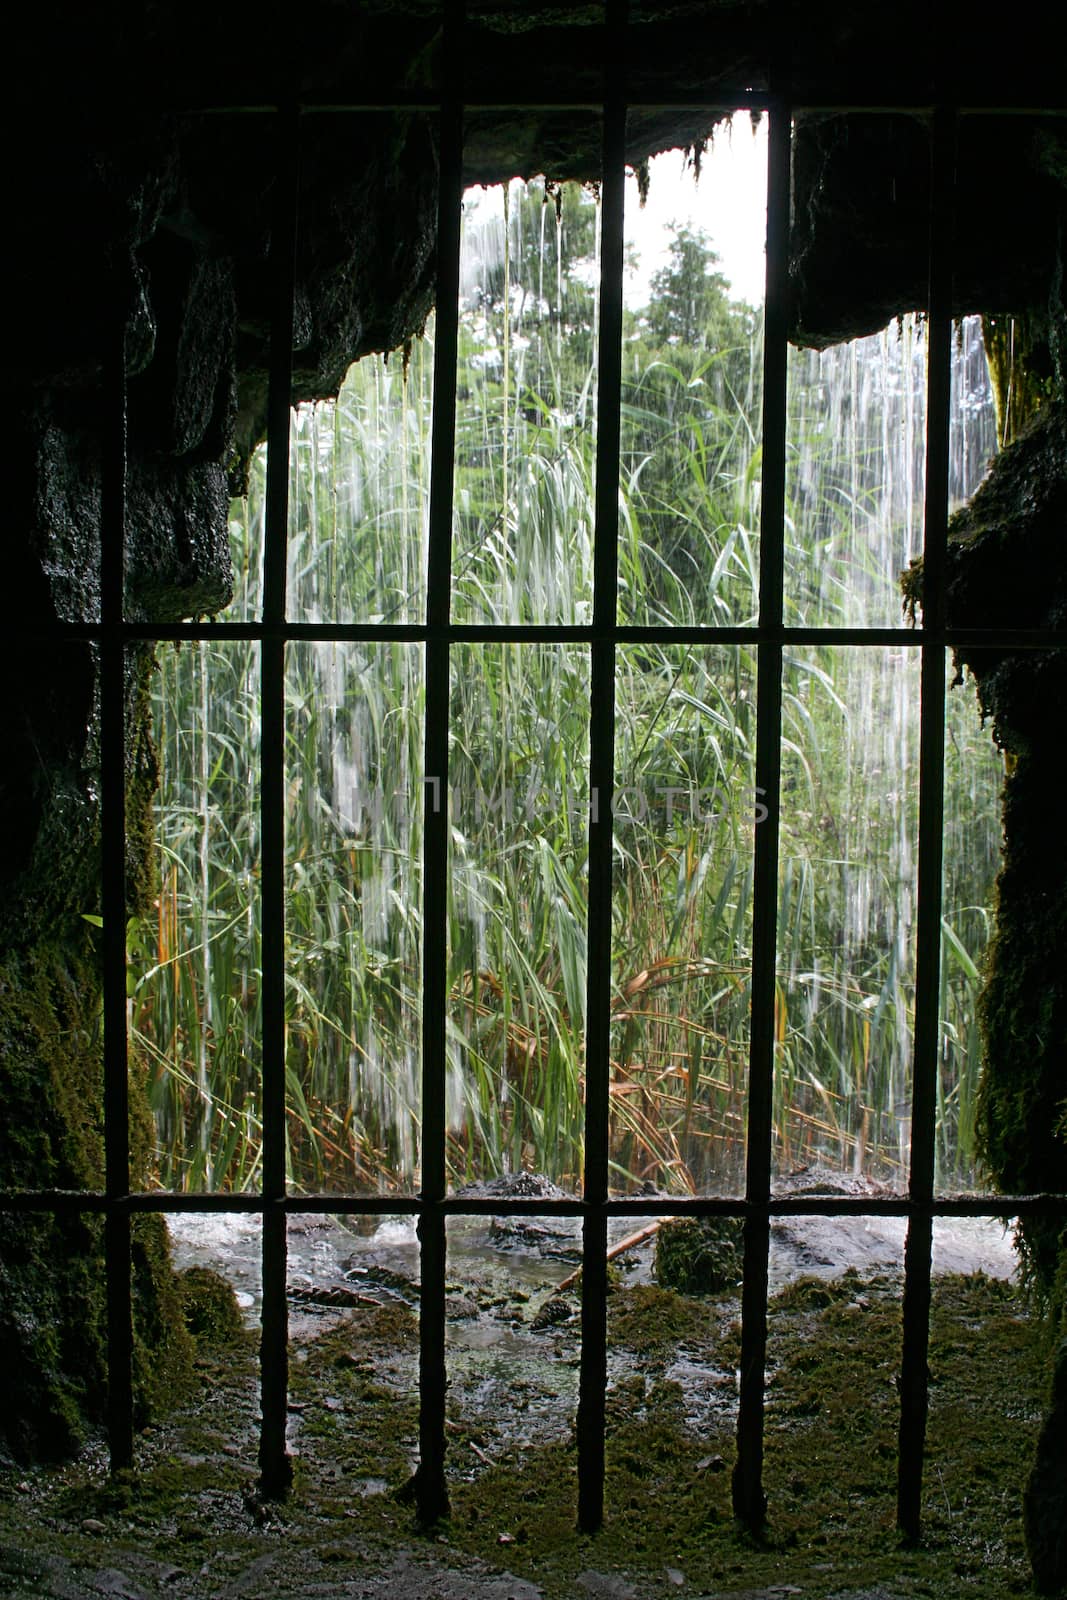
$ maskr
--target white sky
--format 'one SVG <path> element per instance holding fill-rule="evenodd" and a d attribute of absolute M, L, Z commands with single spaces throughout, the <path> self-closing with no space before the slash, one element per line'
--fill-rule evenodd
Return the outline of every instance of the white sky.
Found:
<path fill-rule="evenodd" d="M 740 112 L 716 131 L 715 141 L 702 160 L 700 180 L 695 183 L 692 169 L 686 170 L 681 151 L 666 152 L 650 162 L 651 184 L 645 208 L 640 209 L 635 179 L 626 180 L 625 238 L 636 245 L 640 259 L 639 271 L 629 276 L 624 289 L 627 304 L 634 308 L 647 303 L 650 276 L 668 260 L 668 224 L 675 222 L 702 228 L 709 235 L 720 258 L 719 270 L 730 283 L 733 297 L 755 305 L 763 302 L 765 282 L 767 119 L 764 115 L 755 135 L 748 112 Z"/>

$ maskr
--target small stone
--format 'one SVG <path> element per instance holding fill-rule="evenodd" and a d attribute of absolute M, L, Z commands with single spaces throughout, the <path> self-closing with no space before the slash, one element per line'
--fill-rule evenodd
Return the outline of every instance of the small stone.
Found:
<path fill-rule="evenodd" d="M 510 1545 L 516 1543 L 515 1536 L 507 1532 L 501 1532 L 497 1537 L 497 1545 Z"/>
<path fill-rule="evenodd" d="M 107 1530 L 104 1522 L 92 1517 L 82 1520 L 81 1527 L 84 1532 L 92 1534 L 102 1534 Z"/>
<path fill-rule="evenodd" d="M 683 1573 L 677 1569 L 667 1567 L 666 1572 L 666 1577 L 668 1582 L 675 1587 L 682 1587 L 685 1583 L 685 1578 Z"/>
<path fill-rule="evenodd" d="M 16 1492 L 23 1494 L 31 1493 L 31 1487 L 28 1481 L 23 1480 L 16 1482 L 15 1486 Z"/>
<path fill-rule="evenodd" d="M 655 1255 L 655 1273 L 660 1286 L 690 1295 L 719 1294 L 732 1289 L 740 1277 L 741 1267 L 743 1223 L 741 1218 L 709 1217 L 700 1219 L 664 1219 L 656 1236 Z"/>
<path fill-rule="evenodd" d="M 230 1441 L 222 1445 L 222 1453 L 227 1456 L 232 1457 L 239 1457 L 241 1453 L 240 1447 Z"/>
<path fill-rule="evenodd" d="M 709 1471 L 715 1473 L 725 1470 L 725 1459 L 719 1454 L 703 1457 L 697 1464 L 697 1471 L 702 1472 Z"/>

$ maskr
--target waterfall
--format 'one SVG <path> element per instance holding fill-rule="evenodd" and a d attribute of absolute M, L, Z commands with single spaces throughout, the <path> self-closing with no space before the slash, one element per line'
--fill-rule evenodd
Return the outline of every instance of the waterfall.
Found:
<path fill-rule="evenodd" d="M 780 919 L 779 952 L 784 1006 L 804 1019 L 784 1037 L 778 1067 L 782 1088 L 777 1154 L 780 1178 L 798 1164 L 826 1159 L 898 1186 L 906 1181 L 909 1146 L 914 1001 L 918 772 L 919 657 L 902 639 L 902 646 L 818 646 L 786 658 L 786 715 L 810 770 L 839 773 L 839 783 L 786 787 L 783 816 L 784 917 Z M 877 335 L 821 352 L 791 352 L 789 502 L 792 508 L 786 587 L 788 620 L 811 626 L 904 627 L 898 576 L 922 552 L 926 383 L 924 326 L 910 315 Z M 998 831 L 999 766 L 990 736 L 981 730 L 973 693 L 957 687 L 947 698 L 945 916 L 950 957 L 944 965 L 940 1159 L 945 1178 L 971 1178 L 967 1131 L 953 1102 L 976 1075 L 975 981 L 962 987 L 952 967 L 952 936 L 966 923 L 966 958 L 979 967 L 985 931 L 976 910 L 991 903 Z M 974 493 L 995 448 L 994 405 L 982 354 L 980 318 L 960 323 L 952 354 L 951 501 L 957 505 Z M 805 811 L 812 805 L 820 812 L 816 831 Z M 798 764 L 786 758 L 787 781 Z"/>

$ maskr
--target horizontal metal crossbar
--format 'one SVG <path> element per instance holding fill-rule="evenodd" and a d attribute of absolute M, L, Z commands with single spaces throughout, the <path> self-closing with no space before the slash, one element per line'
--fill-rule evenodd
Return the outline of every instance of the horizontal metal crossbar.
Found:
<path fill-rule="evenodd" d="M 228 640 L 337 642 L 420 643 L 443 637 L 449 642 L 590 644 L 607 637 L 621 644 L 757 645 L 774 642 L 785 646 L 834 646 L 919 649 L 932 641 L 960 650 L 1018 651 L 1067 649 L 1067 629 L 1008 626 L 983 628 L 946 626 L 935 631 L 921 627 L 770 627 L 758 625 L 715 626 L 552 624 L 323 624 L 250 622 L 123 623 L 116 628 L 101 623 L 12 623 L 9 633 L 20 639 L 56 643 L 95 641 L 116 635 L 128 643 L 222 641 Z"/>
<path fill-rule="evenodd" d="M 178 1215 L 221 1214 L 249 1215 L 278 1210 L 288 1215 L 319 1214 L 389 1216 L 439 1212 L 447 1216 L 584 1216 L 601 1212 L 607 1216 L 871 1216 L 908 1217 L 921 1213 L 937 1217 L 1007 1218 L 1067 1215 L 1067 1194 L 984 1195 L 976 1194 L 948 1195 L 921 1202 L 902 1195 L 773 1194 L 764 1200 L 727 1197 L 620 1196 L 596 1203 L 580 1199 L 451 1196 L 434 1202 L 412 1195 L 291 1194 L 265 1201 L 261 1195 L 217 1193 L 177 1194 L 156 1191 L 113 1196 L 100 1191 L 37 1190 L 0 1192 L 0 1212 L 147 1212 Z"/>

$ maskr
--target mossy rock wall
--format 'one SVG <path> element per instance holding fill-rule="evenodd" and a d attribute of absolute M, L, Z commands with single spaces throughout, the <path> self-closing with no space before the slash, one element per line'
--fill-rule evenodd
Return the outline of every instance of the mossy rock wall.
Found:
<path fill-rule="evenodd" d="M 0 1445 L 19 1459 L 62 1456 L 80 1443 L 87 1426 L 102 1421 L 106 1402 L 106 1287 L 103 1219 L 96 1214 L 73 1212 L 0 1212 L 0 1362 L 8 1397 L 0 1416 Z M 6 1113 L 0 1124 L 0 1166 L 11 1189 L 99 1190 L 103 1187 L 102 1066 L 98 964 L 89 926 L 83 923 L 80 937 L 64 948 L 36 949 L 0 966 L 0 1057 L 3 1061 Z M 146 1420 L 185 1388 L 191 1376 L 192 1342 L 185 1327 L 164 1218 L 152 1215 L 133 1219 L 134 1386 L 137 1417 Z M 134 1113 L 131 1144 L 135 1169 L 143 1180 L 149 1144 L 142 1085 L 131 1084 Z"/>
<path fill-rule="evenodd" d="M 1067 1191 L 1067 976 L 1062 959 L 1067 943 L 1067 832 L 1062 825 L 1065 765 L 1059 709 L 1067 700 L 1067 652 L 1041 649 L 1006 652 L 966 649 L 958 652 L 959 664 L 974 675 L 982 710 L 1007 758 L 1002 807 L 1004 854 L 997 885 L 996 927 L 987 958 L 987 976 L 980 1003 L 985 1055 L 977 1115 L 977 1133 L 982 1159 L 999 1186 L 1009 1192 Z M 1021 437 L 1000 454 L 982 488 L 952 523 L 948 583 L 948 624 L 965 627 L 1062 628 L 1067 620 L 1067 565 L 1063 554 L 1067 523 L 1067 415 L 1058 401 L 1043 409 Z M 1029 1264 L 1047 1292 L 1058 1270 L 1060 1225 L 1029 1219 L 1022 1230 Z"/>
<path fill-rule="evenodd" d="M 980 1003 L 984 1056 L 975 1126 L 979 1152 L 989 1175 L 1006 1192 L 1067 1192 L 1067 976 L 1061 959 L 1067 944 L 1067 833 L 1062 826 L 1065 762 L 1059 709 L 1067 702 L 1067 652 L 1055 649 L 992 650 L 969 645 L 956 650 L 957 672 L 973 676 L 982 710 L 1006 759 L 1002 796 L 1003 860 L 997 883 L 996 916 Z M 999 454 L 973 500 L 951 519 L 947 565 L 947 624 L 959 628 L 1063 629 L 1067 622 L 1067 409 L 1041 379 L 1039 409 L 1022 434 Z M 1060 1265 L 1060 1224 L 1028 1218 L 1020 1232 L 1028 1266 L 1045 1295 L 1050 1293 Z M 923 569 L 920 560 L 902 578 L 906 604 L 916 615 L 922 603 Z"/>
<path fill-rule="evenodd" d="M 985 1055 L 977 1108 L 977 1132 L 982 1159 L 1003 1190 L 1028 1193 L 1067 1191 L 1067 979 L 1062 958 L 1067 945 L 1067 835 L 1062 827 L 1062 761 L 1058 750 L 1040 752 L 1027 749 L 1015 759 L 1006 775 L 1003 800 L 1004 860 L 998 880 L 996 928 L 988 953 L 988 974 L 979 1004 Z M 1062 1225 L 1031 1217 L 1023 1226 L 1028 1262 L 1046 1291 L 1056 1277 Z M 1060 658 L 1031 668 L 1035 677 L 1045 680 L 1057 704 L 1067 695 L 1067 662 Z"/>

